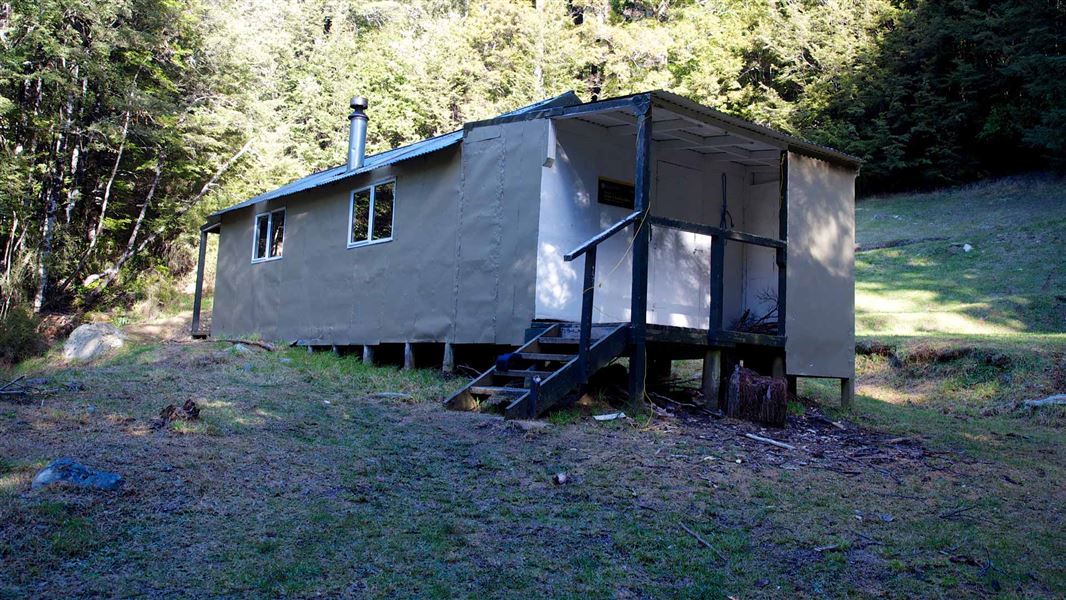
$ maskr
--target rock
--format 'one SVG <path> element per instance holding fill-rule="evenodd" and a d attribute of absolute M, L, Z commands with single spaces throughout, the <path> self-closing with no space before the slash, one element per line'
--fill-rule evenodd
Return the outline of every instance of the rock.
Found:
<path fill-rule="evenodd" d="M 111 472 L 94 470 L 70 458 L 65 457 L 55 459 L 36 475 L 31 485 L 33 489 L 55 485 L 67 485 L 75 487 L 96 489 L 113 491 L 118 490 L 123 486 L 124 480 L 121 475 Z"/>
<path fill-rule="evenodd" d="M 962 246 L 963 251 L 967 253 L 971 252 L 973 250 L 973 246 L 971 246 L 971 245 L 967 243 Z"/>
<path fill-rule="evenodd" d="M 279 359 L 279 363 L 280 362 L 284 364 L 290 364 L 294 361 L 290 358 L 286 357 L 283 357 Z"/>
<path fill-rule="evenodd" d="M 568 481 L 569 478 L 565 472 L 561 472 L 556 474 L 553 478 L 553 482 L 557 485 L 565 485 Z"/>
<path fill-rule="evenodd" d="M 252 350 L 243 344 L 237 343 L 231 347 L 231 352 L 235 354 L 247 354 L 252 352 Z"/>
<path fill-rule="evenodd" d="M 527 433 L 534 431 L 541 431 L 546 430 L 549 426 L 548 422 L 533 420 L 519 420 L 517 419 L 508 421 L 508 425 L 512 428 L 519 431 Z"/>
<path fill-rule="evenodd" d="M 68 361 L 86 361 L 99 357 L 123 346 L 125 342 L 125 334 L 115 326 L 108 323 L 92 323 L 79 326 L 71 334 L 64 345 L 63 358 Z"/>
<path fill-rule="evenodd" d="M 243 370 L 247 372 L 251 372 L 253 369 L 253 364 L 251 363 L 245 363 L 242 367 Z"/>

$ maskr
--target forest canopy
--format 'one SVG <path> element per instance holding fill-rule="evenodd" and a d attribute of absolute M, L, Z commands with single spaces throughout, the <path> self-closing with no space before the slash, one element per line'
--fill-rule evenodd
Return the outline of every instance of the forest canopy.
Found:
<path fill-rule="evenodd" d="M 19 0 L 0 5 L 0 312 L 25 302 L 38 311 L 124 302 L 151 278 L 174 276 L 189 268 L 195 229 L 208 212 L 345 160 L 348 98 L 358 93 L 371 99 L 369 151 L 378 151 L 456 129 L 459 125 L 569 90 L 588 100 L 659 88 L 857 155 L 865 161 L 859 183 L 863 193 L 952 184 L 1015 171 L 1060 168 L 1066 155 L 1066 58 L 1063 51 L 1066 11 L 1060 1 L 892 0 L 524 0 L 299 1 L 243 0 Z"/>

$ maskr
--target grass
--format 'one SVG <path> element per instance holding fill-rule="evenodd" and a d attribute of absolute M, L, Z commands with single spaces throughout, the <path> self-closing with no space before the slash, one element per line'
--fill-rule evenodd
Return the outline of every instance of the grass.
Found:
<path fill-rule="evenodd" d="M 960 334 L 998 336 L 1042 334 L 1066 346 L 1066 261 L 1061 260 L 1066 243 L 1066 180 L 1029 175 L 927 194 L 894 196 L 860 201 L 856 207 L 857 242 L 866 246 L 900 240 L 913 241 L 907 245 L 859 252 L 856 256 L 856 329 L 859 336 L 903 335 L 923 337 Z M 962 249 L 963 244 L 971 244 L 970 253 Z"/>
<path fill-rule="evenodd" d="M 607 423 L 591 420 L 600 404 L 553 412 L 544 428 L 524 430 L 487 415 L 443 411 L 437 401 L 464 382 L 429 371 L 366 366 L 354 358 L 292 350 L 240 352 L 215 342 L 132 343 L 107 361 L 78 367 L 63 366 L 52 355 L 20 365 L 17 371 L 48 378 L 56 391 L 23 403 L 0 403 L 0 598 L 145 595 L 199 597 L 315 596 L 441 598 L 466 597 L 655 598 L 794 597 L 1062 597 L 1066 592 L 1064 502 L 1066 410 L 1018 410 L 1015 401 L 1064 390 L 1066 345 L 1057 306 L 1037 297 L 1063 293 L 1056 258 L 1064 253 L 1051 200 L 1062 197 L 1062 183 L 1038 177 L 932 194 L 878 199 L 859 205 L 860 242 L 920 237 L 951 237 L 858 254 L 859 296 L 908 309 L 875 311 L 859 302 L 860 337 L 891 345 L 895 357 L 859 356 L 856 410 L 836 409 L 836 382 L 803 380 L 802 391 L 845 430 L 811 419 L 812 406 L 791 404 L 792 427 L 774 432 L 736 421 L 663 419 L 645 412 Z M 122 473 L 128 483 L 120 493 L 29 489 L 34 473 L 58 455 Z M 191 399 L 202 407 L 201 421 L 152 427 L 160 408 Z M 993 243 L 1005 214 L 1042 242 Z M 968 197 L 983 210 L 974 218 L 936 227 L 917 215 L 957 215 Z M 786 441 L 803 450 L 778 450 L 742 436 L 746 431 Z M 975 246 L 970 254 L 949 250 L 955 240 Z M 915 306 L 942 317 L 917 319 Z"/>

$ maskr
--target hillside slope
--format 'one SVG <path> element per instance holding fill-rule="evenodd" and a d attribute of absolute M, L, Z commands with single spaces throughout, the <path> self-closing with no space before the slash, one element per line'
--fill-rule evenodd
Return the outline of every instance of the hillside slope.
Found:
<path fill-rule="evenodd" d="M 861 200 L 856 206 L 857 238 L 861 250 L 856 254 L 856 323 L 858 335 L 943 335 L 1062 334 L 1066 332 L 1066 180 L 1048 177 L 1025 176 L 923 194 L 898 195 Z"/>
<path fill-rule="evenodd" d="M 874 341 L 892 348 L 892 356 L 859 355 L 856 364 L 859 394 L 877 402 L 867 407 L 876 412 L 879 404 L 916 404 L 959 415 L 986 415 L 1012 412 L 1019 401 L 1064 392 L 1066 382 L 1066 179 L 1032 174 L 921 194 L 904 194 L 860 200 L 856 207 L 857 234 L 856 275 L 856 329 L 861 347 Z M 814 397 L 835 395 L 828 388 L 814 384 L 808 388 Z M 1064 416 L 1058 411 L 1044 411 L 1039 419 L 1054 422 Z"/>

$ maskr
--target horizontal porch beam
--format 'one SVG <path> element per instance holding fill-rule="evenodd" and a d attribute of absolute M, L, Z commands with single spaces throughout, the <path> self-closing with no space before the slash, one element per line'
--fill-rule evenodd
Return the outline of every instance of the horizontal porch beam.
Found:
<path fill-rule="evenodd" d="M 722 238 L 765 247 L 778 248 L 786 248 L 787 244 L 781 240 L 766 237 L 707 225 L 694 223 L 656 216 L 649 216 L 647 220 L 651 224 L 690 232 Z"/>

